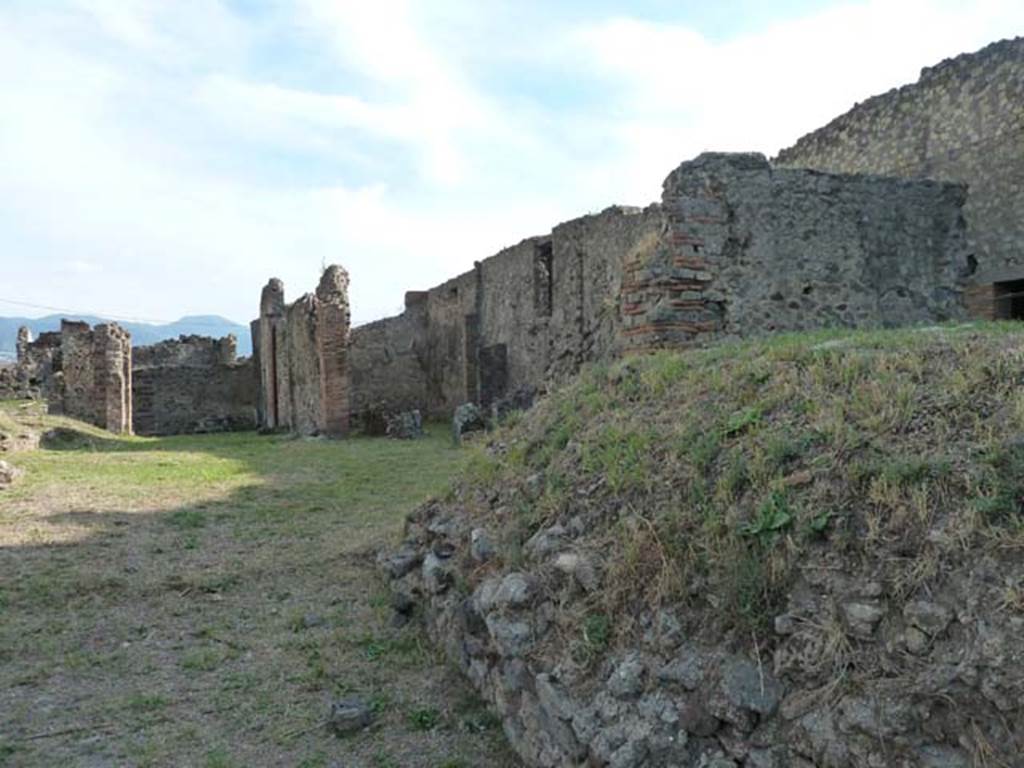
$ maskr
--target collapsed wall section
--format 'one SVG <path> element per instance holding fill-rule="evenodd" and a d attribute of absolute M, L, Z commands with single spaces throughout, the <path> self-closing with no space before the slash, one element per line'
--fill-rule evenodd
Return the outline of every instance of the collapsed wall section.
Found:
<path fill-rule="evenodd" d="M 967 293 L 973 315 L 990 318 L 1022 316 L 1013 314 L 1012 295 L 1019 290 L 999 290 L 999 285 L 1024 278 L 1024 169 L 1024 37 L 995 43 L 975 53 L 963 55 L 922 71 L 920 81 L 869 99 L 778 154 L 777 164 L 790 167 L 808 167 L 832 172 L 880 174 L 913 178 L 931 178 L 968 183 L 970 189 L 965 211 L 969 227 L 969 247 L 978 265 L 975 286 Z"/>
<path fill-rule="evenodd" d="M 233 335 L 218 339 L 196 336 L 182 336 L 177 339 L 135 349 L 133 367 L 133 407 L 135 432 L 144 435 L 164 435 L 249 429 L 255 428 L 256 386 L 256 371 L 252 359 L 237 359 L 237 341 Z"/>

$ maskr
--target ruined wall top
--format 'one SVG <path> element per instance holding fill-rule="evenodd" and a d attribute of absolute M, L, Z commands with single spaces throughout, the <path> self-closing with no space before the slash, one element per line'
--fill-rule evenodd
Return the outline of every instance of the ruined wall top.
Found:
<path fill-rule="evenodd" d="M 344 268 L 338 265 L 330 265 L 324 270 L 316 291 L 317 297 L 322 301 L 329 301 L 334 302 L 343 301 L 347 304 L 347 295 L 349 284 L 349 275 Z"/>
<path fill-rule="evenodd" d="M 105 336 L 113 342 L 126 343 L 130 346 L 131 333 L 116 323 L 103 323 L 95 326 L 94 331 L 98 336 Z M 87 333 L 89 328 L 88 324 L 82 323 Z"/>
<path fill-rule="evenodd" d="M 863 131 L 874 122 L 874 128 L 885 130 L 889 134 L 917 131 L 920 127 L 894 118 L 898 115 L 909 118 L 906 112 L 931 94 L 945 97 L 946 103 L 970 99 L 974 91 L 995 84 L 1000 80 L 1013 81 L 1018 88 L 1022 79 L 1021 68 L 1024 64 L 1024 36 L 995 42 L 975 52 L 947 59 L 934 66 L 922 68 L 919 81 L 898 87 L 855 104 L 849 111 L 835 118 L 824 126 L 800 138 L 793 146 L 779 151 L 778 163 L 788 164 L 821 152 L 830 145 L 846 145 L 848 130 Z M 948 125 L 938 138 L 955 136 L 960 128 L 978 131 L 979 126 L 964 126 Z M 1006 122 L 1012 124 L 1013 120 L 1013 104 L 1006 104 Z M 973 84 L 975 88 L 964 88 Z"/>
<path fill-rule="evenodd" d="M 283 282 L 277 278 L 271 278 L 261 292 L 260 309 L 261 316 L 273 316 L 280 315 L 284 312 L 285 306 L 285 298 Z"/>
<path fill-rule="evenodd" d="M 195 335 L 182 335 L 175 339 L 168 339 L 152 345 L 137 347 L 134 351 L 134 367 L 139 368 L 161 366 L 211 367 L 234 364 L 237 359 L 237 340 L 233 333 L 221 338 L 217 338 Z"/>
<path fill-rule="evenodd" d="M 65 319 L 61 319 L 60 335 L 70 334 L 81 335 L 90 333 L 92 329 L 88 323 L 81 321 L 76 321 Z M 98 330 L 102 326 L 96 326 Z"/>

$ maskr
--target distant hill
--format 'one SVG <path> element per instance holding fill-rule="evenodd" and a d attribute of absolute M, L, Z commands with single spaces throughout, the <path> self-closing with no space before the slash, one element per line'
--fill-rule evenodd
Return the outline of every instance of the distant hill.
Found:
<path fill-rule="evenodd" d="M 232 333 L 238 338 L 238 356 L 250 356 L 252 349 L 249 328 L 216 315 L 185 316 L 174 322 L 163 325 L 116 321 L 131 333 L 133 346 L 145 346 L 164 340 L 192 334 L 219 338 Z M 72 316 L 56 314 L 38 318 L 0 317 L 0 360 L 15 359 L 17 331 L 20 326 L 27 326 L 36 338 L 42 332 L 59 330 L 61 318 L 86 322 L 92 325 L 106 321 L 101 317 L 85 315 Z"/>

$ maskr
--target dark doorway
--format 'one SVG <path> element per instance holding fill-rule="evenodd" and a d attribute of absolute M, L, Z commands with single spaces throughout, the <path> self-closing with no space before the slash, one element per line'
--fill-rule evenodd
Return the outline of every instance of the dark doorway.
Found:
<path fill-rule="evenodd" d="M 551 316 L 553 301 L 553 244 L 549 241 L 535 245 L 534 260 L 534 308 L 536 315 L 542 317 Z"/>
<path fill-rule="evenodd" d="M 995 305 L 994 315 L 996 319 L 1024 320 L 1024 279 L 993 283 L 993 294 Z"/>
<path fill-rule="evenodd" d="M 490 345 L 480 349 L 480 405 L 487 409 L 491 404 L 505 396 L 508 384 L 508 363 L 507 346 L 503 344 Z"/>

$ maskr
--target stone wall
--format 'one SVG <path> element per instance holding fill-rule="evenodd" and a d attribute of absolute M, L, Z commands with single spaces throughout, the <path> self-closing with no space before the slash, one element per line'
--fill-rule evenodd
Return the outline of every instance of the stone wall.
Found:
<path fill-rule="evenodd" d="M 178 339 L 134 349 L 132 401 L 135 433 L 145 435 L 162 435 L 252 429 L 256 427 L 256 368 L 251 358 L 238 360 L 236 352 L 237 342 L 233 335 L 220 339 L 196 336 L 182 336 Z"/>
<path fill-rule="evenodd" d="M 261 294 L 260 317 L 253 325 L 255 364 L 259 372 L 257 416 L 261 427 L 307 435 L 321 434 L 336 437 L 345 435 L 349 428 L 350 407 L 348 346 L 349 338 L 348 275 L 340 266 L 331 266 L 324 271 L 316 293 L 305 295 L 289 306 L 285 303 L 283 283 L 272 278 Z"/>
<path fill-rule="evenodd" d="M 119 434 L 130 434 L 132 430 L 132 352 L 129 333 L 116 324 L 101 324 L 92 329 L 85 323 L 63 320 L 59 334 L 41 334 L 38 341 L 19 344 L 19 364 L 36 376 L 47 398 L 50 412 L 71 416 Z"/>
<path fill-rule="evenodd" d="M 350 351 L 351 409 L 357 414 L 373 409 L 403 411 L 421 408 L 426 401 L 426 324 L 427 292 L 407 292 L 405 298 L 405 313 L 352 329 Z"/>
<path fill-rule="evenodd" d="M 22 369 L 14 363 L 0 363 L 0 400 L 37 399 L 40 395 L 39 389 L 31 386 L 27 377 Z"/>
<path fill-rule="evenodd" d="M 476 264 L 473 269 L 425 292 L 408 292 L 404 314 L 357 328 L 352 333 L 351 362 L 354 413 L 372 406 L 393 410 L 416 408 L 434 417 L 447 417 L 460 404 L 471 400 L 486 406 L 516 391 L 541 388 L 547 381 L 574 373 L 581 363 L 619 351 L 621 322 L 618 306 L 624 259 L 658 239 L 665 223 L 658 205 L 645 210 L 617 207 L 559 225 L 549 235 L 530 238 Z"/>
<path fill-rule="evenodd" d="M 969 245 L 979 267 L 972 292 L 972 313 L 984 317 L 1005 317 L 1011 314 L 1007 301 L 997 302 L 999 294 L 990 284 L 1024 279 L 1024 110 L 1024 37 L 995 43 L 977 52 L 963 55 L 923 70 L 918 82 L 869 99 L 779 154 L 777 164 L 836 172 L 864 173 L 960 181 L 970 185 L 965 213 L 969 224 Z"/>
<path fill-rule="evenodd" d="M 60 333 L 51 332 L 42 334 L 34 341 L 28 328 L 20 327 L 18 333 L 16 345 L 17 355 L 15 364 L 0 366 L 0 399 L 47 399 L 50 385 L 53 380 L 54 361 L 59 361 L 61 338 Z"/>
<path fill-rule="evenodd" d="M 633 348 L 683 345 L 702 338 L 740 337 L 834 326 L 847 327 L 896 326 L 947 320 L 963 315 L 963 284 L 969 268 L 962 208 L 966 193 L 963 185 L 865 176 L 827 174 L 806 170 L 773 168 L 761 154 L 707 154 L 682 165 L 665 180 L 663 203 L 668 229 L 662 242 L 631 260 L 624 299 L 625 335 Z"/>
<path fill-rule="evenodd" d="M 530 238 L 476 264 L 474 269 L 428 291 L 407 294 L 405 313 L 355 329 L 351 338 L 352 406 L 356 412 L 373 406 L 394 411 L 416 407 L 430 416 L 447 417 L 463 401 L 487 405 L 520 390 L 535 389 L 576 372 L 583 363 L 612 357 L 622 352 L 685 346 L 722 338 L 834 326 L 891 326 L 947 320 L 963 315 L 963 283 L 970 270 L 962 211 L 966 188 L 957 184 L 773 168 L 763 156 L 752 154 L 706 154 L 679 167 L 666 179 L 662 203 L 644 209 L 616 207 L 558 225 L 549 235 Z"/>

